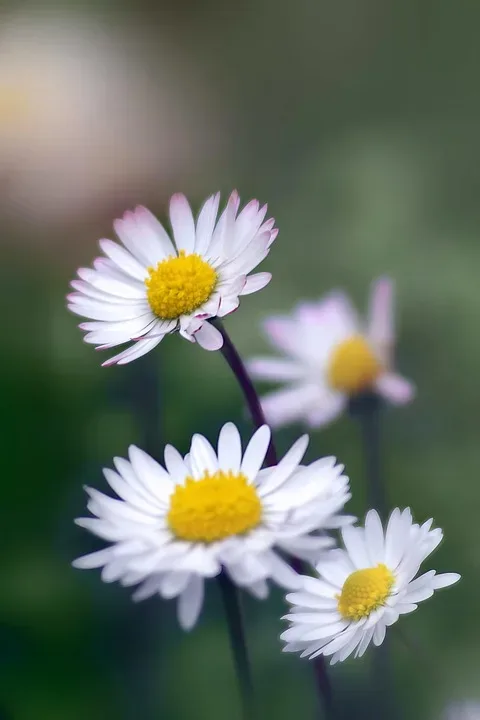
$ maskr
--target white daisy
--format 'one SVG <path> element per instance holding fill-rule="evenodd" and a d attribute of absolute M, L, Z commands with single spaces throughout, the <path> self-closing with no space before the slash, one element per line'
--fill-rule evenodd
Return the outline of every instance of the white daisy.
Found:
<path fill-rule="evenodd" d="M 301 652 L 303 657 L 332 656 L 332 664 L 346 659 L 355 651 L 355 657 L 363 655 L 371 641 L 378 646 L 382 644 L 388 627 L 397 621 L 400 615 L 415 611 L 418 603 L 432 596 L 435 590 L 455 583 L 461 577 L 455 573 L 437 574 L 432 570 L 414 579 L 422 563 L 440 543 L 443 534 L 440 529 L 431 530 L 432 519 L 420 526 L 414 523 L 409 508 L 402 512 L 397 508 L 392 512 L 385 533 L 377 511 L 371 509 L 366 516 L 365 528 L 347 527 L 341 530 L 345 549 L 331 550 L 317 565 L 318 578 L 304 577 L 301 591 L 287 595 L 287 601 L 293 605 L 291 613 L 286 616 L 291 626 L 280 637 L 286 642 L 285 651 Z"/>
<path fill-rule="evenodd" d="M 480 720 L 480 702 L 469 701 L 465 702 L 454 703 L 449 706 L 443 716 L 444 720 Z"/>
<path fill-rule="evenodd" d="M 270 429 L 264 425 L 254 433 L 243 454 L 239 432 L 233 423 L 227 423 L 220 432 L 217 453 L 202 435 L 193 435 L 190 453 L 183 458 L 174 447 L 167 445 L 164 454 L 166 470 L 148 455 L 133 445 L 129 450 L 129 460 L 114 458 L 116 471 L 104 469 L 105 478 L 120 499 L 114 499 L 87 487 L 90 498 L 88 508 L 95 518 L 79 518 L 76 523 L 111 543 L 109 547 L 75 560 L 74 566 L 82 569 L 103 567 L 102 578 L 106 583 L 118 580 L 125 586 L 141 583 L 134 596 L 137 601 L 158 594 L 165 598 L 178 597 L 178 615 L 181 626 L 187 630 L 195 624 L 202 606 L 205 578 L 215 577 L 223 568 L 237 585 L 245 588 L 258 598 L 267 597 L 269 578 L 288 590 L 300 587 L 300 577 L 282 556 L 287 554 L 313 563 L 334 540 L 318 532 L 350 522 L 352 518 L 338 516 L 350 496 L 348 478 L 342 475 L 343 467 L 332 458 L 321 459 L 307 466 L 299 466 L 308 444 L 308 436 L 301 437 L 276 466 L 261 470 L 270 440 Z"/>
<path fill-rule="evenodd" d="M 260 207 L 256 200 L 249 202 L 237 216 L 240 198 L 234 190 L 217 222 L 219 194 L 210 197 L 204 204 L 195 223 L 190 206 L 184 195 L 176 194 L 170 200 L 170 220 L 173 230 L 174 244 L 161 224 L 147 209 L 140 207 L 115 222 L 114 227 L 125 248 L 108 239 L 100 240 L 100 246 L 106 256 L 95 259 L 94 269 L 81 268 L 78 272 L 79 279 L 71 283 L 76 292 L 68 296 L 70 310 L 91 320 L 79 326 L 86 331 L 85 341 L 104 349 L 131 342 L 135 343 L 103 364 L 125 364 L 145 354 L 158 345 L 165 335 L 178 330 L 183 337 L 209 350 L 218 350 L 223 342 L 220 331 L 206 320 L 227 315 L 239 306 L 239 296 L 253 293 L 267 285 L 271 278 L 270 273 L 247 274 L 266 257 L 277 234 L 273 218 L 264 222 L 267 206 Z"/>
<path fill-rule="evenodd" d="M 414 391 L 411 383 L 391 370 L 394 337 L 393 308 L 393 285 L 391 280 L 383 278 L 376 281 L 372 287 L 368 323 L 362 323 L 348 297 L 343 292 L 334 292 L 317 302 L 306 302 L 298 305 L 290 315 L 269 317 L 263 326 L 271 342 L 286 358 L 261 357 L 253 359 L 247 364 L 253 377 L 263 380 L 286 383 L 286 387 L 263 397 L 262 403 L 267 420 L 271 426 L 280 426 L 303 419 L 312 428 L 331 422 L 346 408 L 349 397 L 372 389 L 397 405 L 407 403 L 413 398 Z"/>

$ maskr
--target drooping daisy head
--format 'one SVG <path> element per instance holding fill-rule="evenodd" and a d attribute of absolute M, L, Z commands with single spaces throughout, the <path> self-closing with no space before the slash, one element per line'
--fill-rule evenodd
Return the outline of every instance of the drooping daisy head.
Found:
<path fill-rule="evenodd" d="M 251 201 L 238 213 L 240 198 L 234 190 L 218 220 L 219 194 L 207 198 L 195 222 L 188 200 L 181 194 L 174 195 L 169 203 L 174 242 L 161 224 L 147 209 L 140 207 L 115 222 L 114 226 L 122 245 L 107 239 L 99 241 L 105 257 L 96 258 L 93 269 L 78 269 L 78 280 L 71 282 L 75 292 L 68 296 L 69 310 L 90 320 L 79 326 L 87 332 L 84 339 L 99 349 L 108 349 L 128 343 L 129 347 L 107 361 L 103 365 L 125 364 L 149 352 L 169 333 L 178 330 L 183 337 L 209 350 L 218 350 L 223 344 L 222 334 L 207 319 L 222 317 L 237 309 L 241 295 L 247 295 L 263 288 L 272 277 L 269 273 L 248 274 L 266 257 L 278 232 L 274 227 L 274 218 L 265 221 L 267 206 L 260 207 L 257 201 Z"/>
<path fill-rule="evenodd" d="M 414 611 L 420 602 L 431 597 L 436 589 L 447 587 L 460 579 L 457 573 L 438 574 L 433 570 L 415 578 L 423 561 L 434 551 L 443 537 L 440 529 L 431 529 L 432 519 L 420 526 L 414 523 L 409 509 L 401 511 L 397 508 L 392 512 L 385 531 L 377 512 L 372 510 L 366 515 L 365 527 L 346 527 L 341 531 L 345 549 L 331 550 L 316 566 L 318 577 L 304 577 L 301 591 L 287 595 L 287 601 L 294 607 L 286 617 L 291 626 L 280 636 L 286 643 L 284 651 L 297 652 L 311 659 L 319 655 L 331 656 L 331 664 L 344 660 L 355 651 L 355 657 L 362 656 L 371 642 L 378 646 L 382 644 L 388 627 L 397 621 L 400 615 Z"/>
<path fill-rule="evenodd" d="M 317 302 L 303 302 L 288 315 L 270 317 L 265 321 L 264 328 L 271 343 L 284 357 L 257 357 L 248 362 L 249 368 L 254 378 L 286 384 L 284 388 L 274 391 L 263 398 L 262 403 L 269 425 L 280 426 L 303 419 L 310 427 L 317 427 L 332 421 L 346 408 L 349 398 L 367 392 L 376 391 L 393 403 L 404 404 L 412 400 L 414 392 L 412 384 L 391 370 L 394 339 L 393 306 L 393 282 L 387 278 L 381 278 L 372 285 L 368 322 L 363 323 L 347 296 L 341 292 L 334 292 Z"/>
<path fill-rule="evenodd" d="M 266 425 L 256 431 L 243 452 L 239 432 L 232 423 L 227 423 L 220 432 L 217 452 L 201 434 L 193 436 L 190 452 L 184 457 L 169 444 L 164 452 L 165 468 L 135 446 L 129 448 L 129 459 L 114 458 L 115 470 L 104 469 L 105 479 L 120 499 L 109 497 L 96 490 L 87 488 L 89 496 L 88 508 L 95 518 L 79 518 L 76 523 L 110 543 L 108 547 L 76 560 L 73 565 L 83 569 L 101 567 L 104 582 L 120 581 L 125 586 L 140 584 L 133 598 L 140 600 L 158 594 L 165 598 L 177 597 L 179 623 L 187 630 L 194 625 L 201 610 L 205 580 L 225 571 L 237 585 L 245 588 L 258 598 L 267 597 L 269 579 L 288 589 L 300 588 L 300 576 L 290 566 L 283 555 L 290 555 L 313 563 L 334 542 L 321 531 L 346 524 L 353 519 L 339 515 L 350 496 L 348 482 L 334 458 L 321 459 L 307 466 L 299 466 L 308 444 L 308 436 L 301 437 L 277 465 L 261 470 L 270 440 L 270 430 Z"/>

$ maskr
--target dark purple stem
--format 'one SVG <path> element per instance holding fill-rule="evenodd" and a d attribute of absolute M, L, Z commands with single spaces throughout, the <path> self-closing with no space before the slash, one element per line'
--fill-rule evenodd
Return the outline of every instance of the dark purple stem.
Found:
<path fill-rule="evenodd" d="M 221 333 L 224 341 L 221 351 L 237 380 L 240 386 L 247 404 L 254 426 L 258 428 L 266 424 L 265 416 L 258 396 L 255 389 L 252 381 L 238 352 L 220 320 L 216 319 L 212 322 Z M 277 455 L 273 439 L 271 439 L 266 456 L 266 462 L 267 466 L 275 466 L 278 462 Z"/>
<path fill-rule="evenodd" d="M 252 381 L 238 352 L 219 318 L 211 321 L 221 333 L 224 341 L 221 350 L 222 354 L 230 367 L 240 386 L 249 410 L 254 426 L 257 428 L 267 423 L 259 398 Z M 334 718 L 332 690 L 328 675 L 324 657 L 320 655 L 313 662 L 317 687 L 325 708 L 327 716 Z M 275 466 L 278 462 L 276 450 L 272 437 L 266 456 L 266 466 Z M 308 570 L 300 560 L 292 557 L 291 564 L 294 570 L 300 574 L 307 574 Z"/>

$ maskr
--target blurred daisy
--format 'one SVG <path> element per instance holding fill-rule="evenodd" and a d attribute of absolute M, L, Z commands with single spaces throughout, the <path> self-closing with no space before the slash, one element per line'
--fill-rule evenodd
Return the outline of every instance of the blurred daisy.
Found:
<path fill-rule="evenodd" d="M 165 469 L 148 455 L 133 445 L 129 450 L 129 460 L 114 458 L 116 471 L 104 469 L 105 478 L 120 499 L 114 499 L 87 487 L 90 498 L 88 508 L 96 518 L 79 518 L 76 523 L 112 544 L 106 548 L 76 560 L 73 566 L 84 569 L 103 567 L 102 578 L 105 582 L 119 581 L 126 586 L 141 583 L 133 598 L 141 600 L 157 594 L 165 598 L 178 597 L 178 618 L 182 627 L 187 630 L 195 624 L 203 604 L 204 580 L 218 575 L 224 568 L 234 583 L 262 599 L 267 596 L 269 578 L 286 589 L 300 588 L 300 577 L 282 556 L 287 554 L 313 563 L 334 541 L 319 531 L 349 523 L 353 519 L 339 515 L 350 496 L 348 478 L 342 475 L 343 466 L 335 464 L 335 458 L 320 459 L 307 466 L 299 466 L 308 444 L 308 436 L 301 437 L 276 466 L 261 470 L 270 440 L 270 429 L 265 425 L 256 431 L 243 453 L 239 432 L 232 423 L 227 423 L 220 432 L 217 452 L 202 435 L 193 435 L 190 452 L 185 458 L 170 445 L 165 448 Z"/>
<path fill-rule="evenodd" d="M 195 175 L 208 157 L 209 165 L 214 167 L 226 145 L 217 141 L 223 135 L 222 122 L 210 90 L 175 41 L 156 26 L 154 44 L 142 22 L 111 22 L 100 14 L 79 8 L 75 13 L 70 2 L 64 13 L 58 6 L 48 11 L 43 2 L 9 13 L 2 12 L 0 27 L 0 179 L 2 186 L 0 210 L 18 222 L 36 224 L 36 233 L 26 233 L 44 241 L 37 226 L 81 224 L 92 220 L 92 213 L 101 217 L 135 197 L 153 194 L 165 196 L 166 190 L 187 174 Z M 72 247 L 73 233 L 63 234 L 62 252 Z M 48 233 L 48 242 L 57 237 L 57 232 Z"/>
<path fill-rule="evenodd" d="M 248 364 L 252 376 L 261 380 L 286 383 L 286 387 L 264 397 L 261 402 L 269 424 L 279 426 L 303 419 L 312 428 L 331 422 L 346 408 L 349 397 L 373 390 L 393 403 L 404 404 L 413 399 L 413 384 L 391 370 L 394 339 L 393 304 L 393 282 L 386 277 L 376 281 L 372 287 L 368 322 L 364 325 L 358 316 L 348 297 L 343 292 L 334 292 L 317 302 L 302 302 L 290 315 L 269 317 L 263 326 L 271 342 L 286 358 L 261 357 L 252 359 Z"/>
<path fill-rule="evenodd" d="M 402 512 L 397 508 L 392 513 L 385 532 L 377 511 L 370 510 L 366 517 L 365 528 L 347 527 L 341 530 L 345 549 L 332 550 L 316 566 L 319 578 L 304 577 L 301 591 L 287 595 L 287 601 L 293 605 L 292 612 L 285 617 L 290 623 L 290 628 L 280 636 L 286 642 L 285 651 L 300 652 L 311 659 L 319 655 L 332 656 L 331 664 L 344 660 L 355 651 L 355 657 L 363 655 L 372 640 L 377 647 L 382 644 L 388 627 L 397 621 L 400 615 L 415 611 L 418 603 L 431 597 L 435 591 L 459 581 L 460 575 L 453 573 L 437 574 L 432 570 L 414 579 L 422 563 L 440 543 L 443 534 L 440 529 L 431 530 L 432 519 L 420 526 L 414 523 L 409 508 Z"/>
<path fill-rule="evenodd" d="M 480 703 L 478 702 L 468 701 L 470 702 L 464 702 L 454 703 L 449 706 L 443 716 L 444 720 L 480 720 Z"/>
<path fill-rule="evenodd" d="M 76 292 L 68 296 L 70 310 L 93 321 L 79 325 L 86 332 L 85 341 L 97 345 L 99 349 L 111 348 L 129 342 L 135 343 L 103 364 L 126 364 L 149 352 L 168 334 L 177 330 L 186 340 L 196 341 L 207 350 L 218 350 L 223 344 L 221 332 L 206 320 L 227 315 L 238 307 L 240 296 L 254 293 L 267 285 L 272 276 L 266 272 L 248 275 L 267 255 L 278 231 L 274 229 L 274 219 L 264 220 L 268 208 L 253 200 L 237 215 L 241 199 L 234 190 L 217 222 L 219 194 L 210 197 L 203 206 L 195 223 L 190 206 L 184 195 L 176 194 L 170 200 L 170 217 L 175 245 L 160 222 L 145 208 L 138 208 L 115 222 L 115 229 L 125 248 L 108 239 L 100 240 L 100 247 L 106 255 L 94 261 L 94 269 L 79 269 L 79 279 L 71 283 Z"/>

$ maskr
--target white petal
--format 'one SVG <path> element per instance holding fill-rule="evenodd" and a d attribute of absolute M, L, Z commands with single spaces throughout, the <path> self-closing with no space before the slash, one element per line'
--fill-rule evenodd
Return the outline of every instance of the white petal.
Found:
<path fill-rule="evenodd" d="M 151 266 L 155 267 L 169 255 L 175 254 L 173 245 L 161 223 L 145 207 L 137 207 L 134 212 L 129 211 L 125 213 L 122 219 L 114 222 L 115 230 L 122 242 L 139 261 L 147 267 Z"/>
<path fill-rule="evenodd" d="M 267 421 L 274 427 L 278 427 L 286 425 L 304 418 L 311 410 L 316 403 L 318 394 L 316 385 L 308 385 L 304 384 L 275 391 L 261 398 L 261 402 Z"/>
<path fill-rule="evenodd" d="M 190 475 L 190 471 L 181 454 L 172 445 L 166 444 L 164 451 L 165 466 L 175 483 L 183 482 L 188 475 Z"/>
<path fill-rule="evenodd" d="M 352 562 L 357 569 L 367 568 L 370 564 L 370 562 L 365 543 L 363 530 L 361 528 L 348 526 L 342 530 L 342 538 L 346 549 Z"/>
<path fill-rule="evenodd" d="M 195 253 L 204 254 L 207 250 L 210 244 L 217 216 L 220 196 L 220 194 L 218 193 L 208 198 L 201 209 L 197 221 L 196 232 Z"/>
<path fill-rule="evenodd" d="M 155 496 L 157 496 L 159 486 L 160 487 L 166 488 L 169 493 L 173 492 L 173 483 L 169 475 L 162 466 L 144 451 L 133 445 L 129 446 L 129 458 L 136 476 L 140 483 L 150 492 Z"/>
<path fill-rule="evenodd" d="M 292 361 L 274 358 L 264 357 L 256 357 L 247 362 L 247 368 L 253 377 L 263 380 L 281 381 L 286 380 L 296 380 L 301 378 L 305 372 L 304 368 L 298 363 Z"/>
<path fill-rule="evenodd" d="M 207 472 L 211 474 L 215 473 L 218 469 L 218 462 L 217 457 L 210 443 L 201 435 L 195 434 L 192 439 L 190 454 L 190 459 L 193 475 L 196 479 L 200 479 Z"/>
<path fill-rule="evenodd" d="M 339 416 L 345 410 L 347 403 L 347 397 L 341 393 L 333 392 L 324 392 L 321 397 L 316 400 L 315 405 L 307 414 L 307 421 L 310 427 L 317 428 L 325 426 L 329 424 Z"/>
<path fill-rule="evenodd" d="M 148 302 L 134 301 L 129 302 L 125 300 L 125 304 L 113 303 L 108 303 L 80 296 L 69 295 L 68 309 L 75 314 L 83 316 L 92 320 L 105 321 L 123 321 L 141 317 L 142 316 L 151 317 L 152 315 Z"/>
<path fill-rule="evenodd" d="M 228 245 L 228 241 L 232 238 L 233 234 L 235 219 L 238 209 L 240 201 L 237 191 L 233 190 L 227 202 L 226 208 L 222 213 L 217 223 L 213 233 L 212 240 L 208 249 L 208 257 L 213 260 L 222 258 Z"/>
<path fill-rule="evenodd" d="M 375 281 L 372 285 L 370 297 L 369 316 L 368 335 L 370 340 L 375 347 L 381 349 L 382 359 L 387 362 L 390 358 L 388 356 L 394 341 L 394 284 L 392 280 L 386 276 Z"/>
<path fill-rule="evenodd" d="M 260 272 L 247 277 L 244 287 L 240 294 L 243 295 L 248 295 L 256 292 L 264 288 L 270 281 L 272 276 L 271 273 L 265 272 Z"/>
<path fill-rule="evenodd" d="M 376 380 L 376 388 L 379 393 L 389 401 L 394 404 L 399 405 L 407 404 L 412 401 L 415 395 L 415 386 L 411 382 L 399 375 L 394 373 L 384 373 Z"/>
<path fill-rule="evenodd" d="M 270 429 L 267 425 L 263 425 L 253 435 L 246 448 L 240 468 L 241 472 L 253 483 L 259 471 L 263 464 L 270 443 L 271 433 Z"/>
<path fill-rule="evenodd" d="M 281 486 L 290 475 L 296 470 L 302 459 L 306 451 L 309 440 L 309 435 L 302 435 L 294 444 L 278 464 L 264 480 L 259 478 L 258 490 L 259 496 L 263 498 Z"/>
<path fill-rule="evenodd" d="M 371 628 L 365 632 L 359 644 L 358 649 L 354 657 L 362 657 L 366 651 L 371 641 L 372 641 L 375 630 L 375 628 Z"/>
<path fill-rule="evenodd" d="M 212 314 L 222 318 L 235 311 L 239 306 L 240 302 L 238 296 L 229 296 L 227 297 L 222 297 L 217 312 Z"/>
<path fill-rule="evenodd" d="M 223 345 L 223 340 L 222 333 L 209 322 L 204 322 L 200 328 L 195 332 L 194 337 L 198 344 L 206 350 L 213 351 L 219 350 Z"/>
<path fill-rule="evenodd" d="M 339 651 L 332 656 L 330 664 L 333 665 L 337 662 L 342 662 L 348 658 L 354 651 L 358 647 L 361 637 L 358 632 L 353 634 L 353 636 L 349 643 L 348 643 Z"/>
<path fill-rule="evenodd" d="M 157 515 L 162 506 L 152 494 L 150 499 L 146 500 L 144 496 L 139 494 L 135 489 L 114 471 L 106 468 L 103 473 L 109 485 L 120 498 L 142 512 L 152 515 Z"/>
<path fill-rule="evenodd" d="M 112 558 L 112 548 L 106 548 L 78 558 L 72 562 L 72 566 L 78 569 L 91 569 L 103 566 L 107 562 Z"/>
<path fill-rule="evenodd" d="M 432 586 L 437 590 L 441 588 L 447 587 L 459 581 L 462 576 L 456 573 L 444 573 L 435 576 L 432 581 Z"/>
<path fill-rule="evenodd" d="M 265 600 L 268 596 L 269 590 L 267 582 L 264 580 L 260 580 L 245 587 L 255 597 L 260 600 Z"/>
<path fill-rule="evenodd" d="M 383 642 L 385 638 L 386 632 L 386 625 L 381 621 L 374 627 L 374 632 L 373 641 L 375 646 L 380 646 Z"/>
<path fill-rule="evenodd" d="M 267 565 L 269 572 L 271 578 L 280 586 L 290 590 L 300 589 L 302 584 L 301 577 L 294 571 L 290 565 L 286 562 L 274 551 L 267 551 L 262 557 Z"/>
<path fill-rule="evenodd" d="M 223 470 L 230 470 L 235 473 L 239 471 L 242 454 L 242 449 L 240 435 L 236 426 L 232 423 L 226 423 L 222 428 L 219 435 L 218 444 L 218 459 L 219 467 Z"/>
<path fill-rule="evenodd" d="M 196 575 L 192 575 L 190 581 L 178 600 L 177 610 L 179 623 L 182 628 L 187 631 L 193 628 L 197 620 L 201 610 L 203 602 L 204 590 L 204 579 Z"/>
<path fill-rule="evenodd" d="M 376 565 L 384 562 L 385 558 L 384 545 L 384 536 L 382 524 L 379 516 L 377 510 L 371 510 L 366 514 L 365 525 L 365 542 L 368 555 L 372 565 Z"/>
<path fill-rule="evenodd" d="M 160 574 L 155 574 L 155 575 L 148 577 L 133 594 L 131 599 L 135 602 L 139 602 L 151 597 L 156 594 L 160 592 L 160 585 L 162 577 Z"/>
<path fill-rule="evenodd" d="M 431 597 L 434 593 L 434 587 L 424 587 L 419 589 L 411 591 L 407 591 L 406 595 L 402 598 L 402 602 L 409 603 L 416 603 L 421 602 Z"/>
<path fill-rule="evenodd" d="M 128 252 L 121 247 L 116 243 L 108 239 L 102 239 L 99 243 L 102 250 L 121 270 L 142 283 L 148 276 L 147 268 L 142 264 Z"/>
<path fill-rule="evenodd" d="M 130 347 L 124 351 L 116 355 L 103 363 L 102 366 L 107 367 L 115 364 L 122 365 L 129 363 L 141 357 L 151 351 L 160 343 L 164 336 L 163 334 L 159 337 L 155 337 L 150 339 L 140 340 L 136 342 Z"/>
<path fill-rule="evenodd" d="M 310 609 L 320 611 L 325 610 L 332 611 L 336 611 L 338 601 L 334 598 L 322 598 L 317 595 L 303 591 L 299 592 L 286 594 L 286 598 L 287 602 L 300 606 L 306 609 Z"/>
<path fill-rule="evenodd" d="M 186 198 L 183 194 L 178 193 L 173 195 L 170 201 L 170 219 L 173 231 L 175 242 L 178 250 L 183 250 L 187 253 L 193 253 L 195 246 L 195 227 L 194 220 L 190 206 Z"/>

